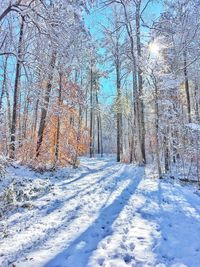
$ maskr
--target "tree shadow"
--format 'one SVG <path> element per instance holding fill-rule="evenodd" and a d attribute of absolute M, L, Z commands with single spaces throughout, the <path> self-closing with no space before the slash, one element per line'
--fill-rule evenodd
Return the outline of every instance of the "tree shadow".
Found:
<path fill-rule="evenodd" d="M 66 262 L 66 266 L 70 267 L 83 266 L 87 266 L 90 257 L 92 253 L 97 247 L 100 241 L 106 237 L 112 234 L 112 226 L 113 222 L 117 219 L 120 213 L 136 190 L 141 179 L 141 175 L 136 178 L 132 179 L 129 174 L 129 178 L 121 177 L 121 179 L 128 179 L 129 183 L 121 193 L 111 204 L 100 209 L 98 218 L 78 237 L 73 241 L 71 243 L 67 248 L 58 254 L 52 259 L 47 263 L 43 267 L 63 266 Z"/>
<path fill-rule="evenodd" d="M 42 208 L 40 215 L 44 217 L 49 216 L 54 212 L 58 212 L 63 209 L 65 205 L 78 196 L 80 199 L 86 195 L 91 195 L 95 194 L 96 190 L 100 189 L 103 190 L 109 183 L 111 178 L 111 182 L 109 190 L 111 191 L 110 193 L 114 191 L 117 185 L 117 181 L 122 179 L 121 173 L 122 174 L 125 168 L 120 165 L 119 164 L 119 168 L 109 168 L 107 167 L 104 169 L 105 173 L 102 176 L 101 172 L 93 171 L 93 176 L 97 172 L 99 177 L 93 182 L 89 185 L 80 190 L 75 192 L 76 193 L 69 197 L 67 196 L 61 201 L 57 199 L 51 200 L 48 204 L 46 208 Z M 40 237 L 39 239 L 33 239 L 29 242 L 23 244 L 23 255 L 26 255 L 27 251 L 29 252 L 34 251 L 40 248 L 41 244 L 45 244 L 47 242 L 52 239 L 52 235 L 57 234 L 64 229 L 76 219 L 81 208 L 79 201 L 76 206 L 72 209 L 68 210 L 66 215 L 61 219 L 61 223 L 55 227 L 53 225 L 45 231 L 45 235 Z M 18 258 L 17 254 L 13 253 L 14 261 Z M 31 226 L 38 223 L 37 219 Z M 29 229 L 25 228 L 22 234 Z M 91 171 L 89 171 L 87 175 L 91 175 Z M 34 247 L 32 246 L 34 242 Z M 59 215 L 62 216 L 64 215 Z"/>
<path fill-rule="evenodd" d="M 61 185 L 65 186 L 68 185 L 83 179 L 85 177 L 89 175 L 94 175 L 96 173 L 100 174 L 99 173 L 99 172 L 104 171 L 106 170 L 104 169 L 109 169 L 109 167 L 112 168 L 111 164 L 109 161 L 108 163 L 104 165 L 100 168 L 99 169 L 95 169 L 87 168 L 87 172 L 86 170 L 83 174 L 82 172 L 80 176 L 76 178 L 66 182 Z"/>
<path fill-rule="evenodd" d="M 152 224 L 156 227 L 155 232 L 155 236 L 159 236 L 152 249 L 156 257 L 156 264 L 163 264 L 167 266 L 177 265 L 178 266 L 192 266 L 194 267 L 199 266 L 200 258 L 200 235 L 196 234 L 200 232 L 200 215 L 194 204 L 190 202 L 190 197 L 184 194 L 181 189 L 167 181 L 163 180 L 158 180 L 158 189 L 147 194 L 143 193 L 149 201 L 146 201 L 145 205 L 137 209 L 136 212 L 140 215 L 142 219 L 146 220 L 149 225 Z M 196 198 L 195 204 L 200 203 L 200 199 Z M 153 210 L 153 204 L 157 204 Z"/>
<path fill-rule="evenodd" d="M 158 196 L 158 200 L 160 209 L 160 214 L 157 218 L 161 232 L 161 238 L 159 243 L 155 251 L 158 256 L 158 262 L 162 264 L 163 263 L 170 265 L 177 264 L 187 266 L 199 266 L 200 258 L 200 235 L 198 234 L 200 231 L 200 214 L 198 209 L 196 209 L 195 205 L 198 202 L 200 206 L 200 199 L 196 198 L 195 204 L 190 201 L 190 197 L 184 194 L 181 189 L 177 188 L 177 185 L 175 186 L 167 181 L 159 182 Z M 190 192 L 190 193 L 192 197 L 192 192 Z"/>

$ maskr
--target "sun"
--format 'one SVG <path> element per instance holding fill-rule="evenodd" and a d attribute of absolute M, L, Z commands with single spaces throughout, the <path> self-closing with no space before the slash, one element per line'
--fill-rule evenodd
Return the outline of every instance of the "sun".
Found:
<path fill-rule="evenodd" d="M 160 44 L 159 46 L 158 42 L 154 41 L 150 43 L 149 46 L 149 50 L 152 55 L 157 56 L 159 55 L 160 49 Z"/>

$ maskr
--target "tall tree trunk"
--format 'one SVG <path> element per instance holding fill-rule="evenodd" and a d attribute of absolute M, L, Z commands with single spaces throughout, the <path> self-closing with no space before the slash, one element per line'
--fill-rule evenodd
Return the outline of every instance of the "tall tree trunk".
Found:
<path fill-rule="evenodd" d="M 169 148 L 168 139 L 166 135 L 168 134 L 166 133 L 165 132 L 164 139 L 164 160 L 165 168 L 165 172 L 166 174 L 169 170 Z"/>
<path fill-rule="evenodd" d="M 35 141 L 35 140 L 37 136 L 36 130 L 37 128 L 38 109 L 39 103 L 39 97 L 36 101 L 36 103 L 33 108 L 33 112 L 30 115 L 32 120 L 31 121 L 31 127 L 29 135 L 30 133 L 30 136 L 31 141 L 34 145 Z M 23 133 L 27 135 L 27 125 L 30 119 L 29 114 L 29 112 L 27 112 L 26 121 L 24 127 L 25 125 L 24 130 L 25 132 Z M 35 156 L 35 154 L 33 153 L 30 154 L 32 160 Z M 30 106 L 30 101 L 29 104 Z"/>
<path fill-rule="evenodd" d="M 8 57 L 6 57 L 5 62 L 3 73 L 3 77 L 2 88 L 0 98 L 0 111 L 2 107 L 3 99 L 6 87 L 7 77 L 7 65 Z"/>
<path fill-rule="evenodd" d="M 139 118 L 139 127 L 140 141 L 142 157 L 142 161 L 145 165 L 146 161 L 145 144 L 145 130 L 144 111 L 144 103 L 142 98 L 143 96 L 143 82 L 141 66 L 139 65 L 141 65 L 140 60 L 141 62 L 141 47 L 140 20 L 140 15 L 141 1 L 139 0 L 136 4 L 136 15 L 135 19 L 136 23 L 136 34 L 137 46 L 138 66 L 138 90 L 139 96 L 138 100 Z"/>
<path fill-rule="evenodd" d="M 103 135 L 102 124 L 101 113 L 99 118 L 100 126 L 100 145 L 101 157 L 103 157 Z"/>
<path fill-rule="evenodd" d="M 26 139 L 27 133 L 27 125 L 29 114 L 29 107 L 30 103 L 29 98 L 30 89 L 29 87 L 28 92 L 26 98 L 25 104 L 24 106 L 23 119 L 22 134 L 22 138 L 25 139 Z"/>
<path fill-rule="evenodd" d="M 40 122 L 39 126 L 38 135 L 37 145 L 36 152 L 36 159 L 40 154 L 40 149 L 42 144 L 44 131 L 46 124 L 46 120 L 48 109 L 50 97 L 50 95 L 52 87 L 53 75 L 55 66 L 56 58 L 56 52 L 53 52 L 52 55 L 50 65 L 50 72 L 48 76 L 48 81 L 45 93 L 44 102 L 44 106 L 42 107 L 41 114 Z"/>
<path fill-rule="evenodd" d="M 90 157 L 91 159 L 94 155 L 94 139 L 93 124 L 93 70 L 91 65 L 91 72 L 90 70 L 91 76 L 90 92 Z"/>
<path fill-rule="evenodd" d="M 7 86 L 6 84 L 6 91 L 5 89 L 7 103 L 8 111 L 7 109 L 8 124 L 9 128 L 8 126 L 9 130 L 9 133 L 11 133 L 11 125 L 12 121 L 11 114 L 11 109 L 10 98 Z M 9 145 L 10 147 L 10 144 Z"/>
<path fill-rule="evenodd" d="M 83 117 L 82 107 L 80 103 L 79 105 L 79 113 L 78 120 L 77 131 L 76 144 L 76 148 L 74 162 L 73 166 L 74 168 L 78 167 L 78 157 L 80 154 L 80 149 L 81 133 L 81 129 Z M 76 69 L 75 78 L 75 83 L 78 84 L 78 72 Z M 81 78 L 80 85 L 82 89 L 83 86 L 83 81 L 82 72 L 81 74 Z"/>
<path fill-rule="evenodd" d="M 197 123 L 198 122 L 200 122 L 199 106 L 199 98 L 198 89 L 198 85 L 196 81 L 195 85 L 194 94 L 195 102 L 194 106 L 195 110 L 195 115 Z"/>
<path fill-rule="evenodd" d="M 158 97 L 158 89 L 156 83 L 155 85 L 155 110 L 156 116 L 155 121 L 156 137 L 156 157 L 157 165 L 158 175 L 160 179 L 162 175 L 160 159 L 159 146 L 159 114 Z"/>
<path fill-rule="evenodd" d="M 21 148 L 22 142 L 22 120 L 21 118 L 23 117 L 21 113 L 23 112 L 21 112 L 22 104 L 22 98 L 21 94 L 22 95 L 20 91 L 19 94 L 19 100 L 18 113 L 17 111 L 18 115 L 18 120 L 17 118 L 18 126 L 18 143 Z"/>
<path fill-rule="evenodd" d="M 76 144 L 76 152 L 73 165 L 74 168 L 78 167 L 78 163 L 79 149 L 80 142 L 81 136 L 81 132 L 82 116 L 82 111 L 81 106 L 79 106 L 79 110 L 78 125 L 77 133 Z"/>
<path fill-rule="evenodd" d="M 60 73 L 59 74 L 59 89 L 58 102 L 58 106 L 57 123 L 56 135 L 55 150 L 55 164 L 58 161 L 59 157 L 59 151 L 60 135 L 60 111 L 62 99 L 62 75 L 64 74 Z"/>
<path fill-rule="evenodd" d="M 191 110 L 190 95 L 189 83 L 188 78 L 187 63 L 187 55 L 186 46 L 184 49 L 184 72 L 185 84 L 186 96 L 187 102 L 187 106 L 188 120 L 190 124 L 191 122 Z"/>
<path fill-rule="evenodd" d="M 139 109 L 139 94 L 138 90 L 137 71 L 136 60 L 135 51 L 134 38 L 132 26 L 130 21 L 129 20 L 127 11 L 125 3 L 122 0 L 121 3 L 123 7 L 125 18 L 125 24 L 126 30 L 130 40 L 130 45 L 131 45 L 130 49 L 132 60 L 132 69 L 133 89 L 133 112 L 134 116 L 133 121 L 133 129 L 134 127 L 137 131 L 137 137 L 139 153 L 139 162 L 143 162 L 142 155 L 142 141 L 140 137 L 141 136 L 140 131 L 140 126 L 139 128 L 140 123 L 140 119 L 139 114 L 140 116 Z M 134 131 L 133 131 L 133 134 L 136 132 Z M 133 146 L 134 145 L 134 141 L 131 142 L 133 142 Z M 136 148 L 134 146 L 133 150 Z M 133 135 L 133 140 L 134 138 L 134 136 Z"/>
<path fill-rule="evenodd" d="M 117 162 L 119 162 L 121 161 L 121 157 L 123 152 L 122 141 L 122 115 L 121 108 L 122 110 L 121 103 L 121 84 L 120 71 L 119 60 L 117 56 L 116 61 L 116 74 L 117 92 Z"/>
<path fill-rule="evenodd" d="M 100 138 L 100 117 L 98 113 L 97 118 L 97 153 L 100 154 L 101 153 Z"/>
<path fill-rule="evenodd" d="M 97 112 L 97 153 L 100 154 L 101 152 L 100 136 L 100 114 L 99 109 L 98 96 L 97 89 L 96 92 L 96 96 Z"/>
<path fill-rule="evenodd" d="M 16 70 L 15 81 L 14 88 L 13 107 L 12 116 L 11 131 L 11 135 L 10 154 L 10 158 L 14 158 L 15 156 L 15 149 L 16 133 L 17 117 L 17 113 L 19 94 L 19 88 L 21 71 L 21 67 L 22 49 L 23 38 L 24 28 L 24 17 L 22 17 L 22 21 L 21 22 L 19 40 L 18 47 L 18 51 L 17 55 L 18 55 L 17 59 Z"/>
<path fill-rule="evenodd" d="M 38 119 L 38 113 L 39 101 L 39 97 L 36 101 L 36 103 L 33 113 L 33 117 L 32 132 L 32 139 L 34 140 L 36 136 L 37 125 Z"/>

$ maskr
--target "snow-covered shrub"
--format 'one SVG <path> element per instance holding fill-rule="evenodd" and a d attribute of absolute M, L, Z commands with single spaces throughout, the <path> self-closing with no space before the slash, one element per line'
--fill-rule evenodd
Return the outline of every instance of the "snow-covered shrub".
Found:
<path fill-rule="evenodd" d="M 50 190 L 52 185 L 51 184 L 48 179 L 44 180 L 39 178 L 33 179 L 27 178 L 27 179 L 16 177 L 18 178 L 12 178 L 3 188 L 2 192 L 0 192 L 0 217 L 1 215 L 2 217 L 5 212 L 17 207 L 30 208 L 34 207 L 31 201 L 39 197 L 40 197 L 46 193 Z"/>
<path fill-rule="evenodd" d="M 5 189 L 5 191 L 3 195 L 3 199 L 5 203 L 5 204 L 10 205 L 10 204 L 14 204 L 16 200 L 16 195 L 14 187 L 14 186 L 13 182 L 10 186 L 9 184 L 9 187 Z"/>
<path fill-rule="evenodd" d="M 5 177 L 6 169 L 5 171 L 6 166 L 8 163 L 6 158 L 2 156 L 0 156 L 0 180 L 1 180 Z"/>
<path fill-rule="evenodd" d="M 22 202 L 32 200 L 38 197 L 39 197 L 49 190 L 50 186 L 50 185 L 48 182 L 38 178 L 37 179 L 31 180 L 32 179 L 27 179 L 19 181 L 15 181 L 14 184 L 15 199 L 17 203 Z"/>

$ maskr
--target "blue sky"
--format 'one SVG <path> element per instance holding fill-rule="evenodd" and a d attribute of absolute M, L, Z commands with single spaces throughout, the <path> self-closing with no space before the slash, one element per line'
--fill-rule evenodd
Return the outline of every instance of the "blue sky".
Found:
<path fill-rule="evenodd" d="M 109 8 L 97 8 L 93 10 L 90 13 L 85 16 L 85 22 L 90 31 L 91 35 L 93 36 L 94 40 L 100 40 L 102 37 L 102 28 L 101 24 L 106 25 L 104 26 L 108 25 L 108 23 L 107 19 L 109 16 L 110 12 L 111 12 Z M 111 73 L 107 79 L 103 78 L 100 80 L 101 86 L 101 101 L 108 102 L 106 103 L 111 103 L 115 94 L 116 90 L 115 85 L 115 77 L 114 73 Z M 162 2 L 164 1 L 156 1 L 150 5 L 144 14 L 143 17 L 145 21 L 149 22 L 158 18 L 163 9 L 163 5 Z M 109 67 L 107 63 L 104 64 L 100 66 L 99 66 L 101 70 L 105 71 L 110 68 Z M 148 36 L 148 30 L 144 28 L 143 30 L 143 34 Z M 100 53 L 102 53 L 103 49 L 100 49 Z"/>

